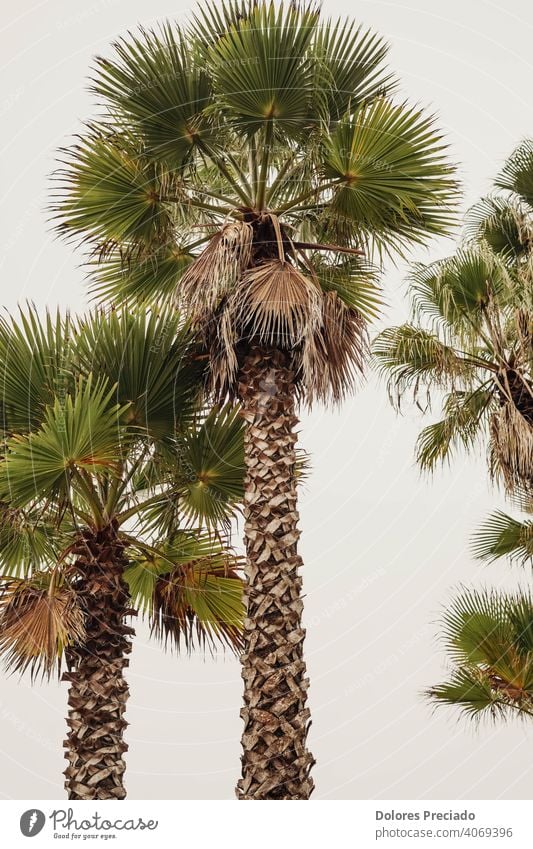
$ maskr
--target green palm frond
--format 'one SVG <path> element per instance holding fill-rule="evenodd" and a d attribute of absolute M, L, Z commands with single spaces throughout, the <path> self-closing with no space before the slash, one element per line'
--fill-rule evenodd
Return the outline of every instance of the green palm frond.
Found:
<path fill-rule="evenodd" d="M 208 55 L 209 66 L 214 78 L 214 88 L 217 99 L 217 112 L 225 114 L 227 119 L 238 126 L 239 133 L 253 134 L 269 121 L 275 133 L 289 136 L 300 135 L 308 120 L 312 99 L 319 93 L 312 86 L 312 66 L 309 56 L 309 48 L 318 20 L 318 12 L 314 8 L 290 4 L 258 3 L 245 18 L 228 27 L 212 45 Z"/>
<path fill-rule="evenodd" d="M 207 108 L 212 101 L 212 84 L 198 51 L 191 49 L 190 39 L 176 24 L 164 23 L 154 30 L 140 29 L 139 33 L 114 43 L 115 58 L 111 60 L 99 57 L 97 61 L 97 72 L 92 88 L 103 101 L 135 124 L 139 131 L 146 154 L 173 167 L 180 168 L 197 144 L 212 142 L 214 137 L 211 121 L 207 118 Z"/>
<path fill-rule="evenodd" d="M 498 692 L 492 689 L 486 677 L 464 669 L 458 669 L 452 673 L 448 681 L 432 687 L 426 691 L 426 695 L 435 705 L 454 706 L 460 708 L 466 716 L 476 720 L 487 714 L 493 719 L 505 718 L 505 712 L 506 704 Z"/>
<path fill-rule="evenodd" d="M 46 406 L 52 403 L 57 392 L 68 391 L 72 385 L 69 363 L 71 352 L 71 322 L 68 314 L 64 317 L 57 313 L 53 316 L 47 312 L 43 319 L 31 305 L 24 310 L 20 309 L 18 319 L 11 316 L 1 316 L 0 321 L 0 380 L 1 384 L 0 407 L 2 417 L 1 426 L 4 433 L 29 431 L 39 426 L 42 422 Z"/>
<path fill-rule="evenodd" d="M 141 307 L 148 303 L 171 302 L 174 298 L 182 275 L 194 257 L 187 249 L 178 246 L 166 245 L 145 256 L 125 261 L 122 251 L 118 248 L 108 253 L 104 260 L 93 260 L 89 266 L 91 273 L 91 293 L 101 301 L 114 302 Z"/>
<path fill-rule="evenodd" d="M 409 276 L 414 315 L 419 318 L 425 316 L 449 325 L 455 333 L 472 339 L 479 344 L 479 330 L 483 313 L 493 301 L 502 307 L 511 296 L 512 284 L 506 266 L 488 247 L 481 243 L 469 246 L 460 247 L 453 256 L 426 266 L 419 264 L 414 266 Z"/>
<path fill-rule="evenodd" d="M 428 235 L 446 232 L 453 222 L 451 213 L 457 191 L 452 169 L 446 158 L 446 146 L 436 129 L 433 118 L 425 116 L 420 110 L 406 105 L 394 105 L 386 99 L 379 99 L 368 105 L 362 105 L 353 115 L 343 119 L 329 141 L 325 164 L 327 177 L 337 184 L 326 213 L 332 224 L 332 232 L 349 226 L 360 231 L 362 242 L 375 243 L 379 252 L 403 249 L 408 243 L 423 242 Z"/>
<path fill-rule="evenodd" d="M 310 263 L 323 291 L 335 291 L 346 305 L 356 310 L 367 322 L 379 317 L 383 302 L 382 291 L 378 283 L 378 270 L 361 257 L 349 257 L 330 264 L 314 254 L 310 259 Z"/>
<path fill-rule="evenodd" d="M 529 244 L 533 237 L 533 227 L 531 216 L 521 203 L 512 199 L 503 198 L 496 195 L 483 198 L 470 208 L 466 217 L 464 234 L 467 240 L 473 242 L 485 241 L 496 254 L 500 254 L 512 261 L 527 253 Z"/>
<path fill-rule="evenodd" d="M 179 650 L 182 640 L 189 651 L 195 644 L 201 647 L 208 645 L 213 648 L 219 643 L 237 653 L 242 646 L 241 638 L 244 615 L 244 607 L 242 599 L 242 582 L 227 557 L 224 562 L 217 556 L 189 563 L 165 576 L 161 576 L 155 585 L 152 619 L 153 633 L 167 645 L 175 646 Z"/>
<path fill-rule="evenodd" d="M 486 428 L 487 418 L 493 399 L 493 392 L 482 386 L 467 392 L 456 390 L 446 396 L 443 406 L 444 418 L 424 428 L 417 439 L 416 448 L 416 460 L 422 469 L 433 471 L 438 464 L 452 459 L 459 448 L 469 451 L 479 442 Z"/>
<path fill-rule="evenodd" d="M 236 503 L 242 500 L 244 472 L 244 424 L 237 408 L 227 405 L 220 410 L 214 409 L 198 428 L 185 431 L 178 439 L 177 447 L 179 487 L 182 491 L 180 502 L 181 508 L 190 521 L 204 523 L 209 526 L 226 522 L 234 515 Z"/>
<path fill-rule="evenodd" d="M 94 381 L 90 375 L 86 380 L 80 379 L 73 394 L 66 395 L 64 399 L 56 398 L 54 404 L 46 409 L 44 420 L 40 428 L 28 434 L 16 434 L 6 441 L 6 454 L 0 465 L 0 494 L 15 507 L 23 507 L 35 500 L 65 496 L 75 473 L 82 477 L 103 470 L 113 470 L 121 453 L 122 433 L 121 420 L 127 408 L 112 403 L 113 389 L 109 390 L 105 381 Z"/>
<path fill-rule="evenodd" d="M 149 311 L 145 309 L 96 312 L 80 321 L 76 329 L 76 360 L 82 375 L 93 373 L 107 379 L 109 385 L 114 385 L 114 400 L 121 406 L 129 405 L 125 421 L 130 429 L 138 428 L 140 433 L 144 431 L 152 439 L 172 435 L 191 420 L 198 405 L 198 397 L 202 382 L 203 364 L 191 358 L 192 344 L 191 335 L 179 312 L 171 308 Z"/>
<path fill-rule="evenodd" d="M 210 49 L 228 30 L 239 26 L 241 22 L 250 19 L 257 5 L 257 0 L 215 0 L 207 0 L 197 6 L 192 15 L 192 22 L 190 28 L 191 35 L 198 42 L 199 48 L 204 50 L 203 55 L 207 56 Z"/>
<path fill-rule="evenodd" d="M 379 373 L 387 378 L 390 397 L 398 406 L 402 396 L 409 388 L 416 399 L 421 386 L 444 388 L 454 384 L 455 380 L 461 377 L 468 379 L 475 364 L 452 347 L 446 344 L 434 333 L 410 324 L 405 324 L 398 327 L 387 328 L 376 337 L 372 345 L 372 354 Z"/>
<path fill-rule="evenodd" d="M 30 513 L 14 508 L 9 504 L 0 502 L 0 572 L 4 575 L 18 577 L 51 564 L 57 560 L 61 546 L 57 528 L 51 523 L 46 523 L 38 512 Z"/>
<path fill-rule="evenodd" d="M 177 532 L 170 541 L 165 540 L 145 548 L 139 547 L 139 558 L 127 569 L 125 576 L 133 601 L 150 620 L 155 636 L 179 650 L 182 640 L 188 651 L 196 644 L 202 647 L 207 644 L 214 647 L 217 642 L 236 650 L 240 647 L 244 608 L 242 594 L 242 581 L 238 574 L 242 563 L 222 539 L 197 531 Z"/>
<path fill-rule="evenodd" d="M 219 558 L 218 563 L 222 565 L 227 554 L 232 552 L 228 543 L 222 538 L 199 528 L 181 529 L 176 525 L 170 534 L 161 537 L 149 544 L 139 539 L 133 541 L 129 536 L 125 539 L 132 547 L 132 562 L 125 572 L 125 579 L 128 584 L 133 603 L 145 615 L 151 615 L 152 611 L 155 586 L 160 577 L 193 562 Z"/>
<path fill-rule="evenodd" d="M 463 590 L 446 611 L 443 617 L 443 640 L 453 665 L 451 679 L 447 682 L 431 689 L 426 693 L 435 703 L 459 706 L 467 714 L 477 717 L 487 714 L 504 718 L 514 714 L 525 716 L 533 716 L 533 600 L 529 594 L 522 592 L 511 594 L 495 591 Z"/>
<path fill-rule="evenodd" d="M 167 244 L 173 235 L 173 222 L 169 207 L 161 198 L 165 196 L 165 179 L 152 162 L 144 156 L 123 137 L 89 129 L 87 134 L 80 138 L 78 144 L 63 152 L 62 168 L 57 175 L 57 185 L 52 210 L 60 233 L 92 240 L 100 247 L 117 244 L 128 245 L 128 251 L 143 251 Z"/>
<path fill-rule="evenodd" d="M 495 181 L 495 185 L 500 188 L 511 192 L 517 195 L 521 198 L 531 207 L 533 207 L 533 139 L 526 139 L 521 142 L 508 159 Z"/>
<path fill-rule="evenodd" d="M 474 534 L 472 542 L 472 550 L 475 557 L 482 560 L 492 561 L 502 557 L 508 557 L 522 564 L 529 564 L 533 557 L 533 521 L 520 521 L 508 515 L 502 511 L 496 511 L 491 514 Z"/>
<path fill-rule="evenodd" d="M 322 91 L 327 99 L 327 113 L 332 121 L 340 120 L 347 112 L 354 111 L 362 102 L 369 102 L 377 96 L 392 92 L 397 85 L 394 76 L 387 68 L 384 63 L 390 48 L 381 36 L 348 20 L 328 21 L 322 27 L 318 27 L 311 48 L 315 70 L 315 85 L 317 91 Z"/>
<path fill-rule="evenodd" d="M 121 523 L 135 515 L 143 535 L 172 536 L 180 523 L 189 526 L 203 525 L 212 529 L 222 526 L 226 528 L 238 513 L 238 506 L 243 497 L 244 481 L 244 425 L 237 408 L 227 405 L 220 409 L 215 408 L 203 418 L 181 430 L 174 439 L 158 443 L 157 450 L 140 467 L 131 483 L 137 499 L 136 505 L 118 517 Z M 299 456 L 299 475 L 303 472 L 304 462 Z"/>

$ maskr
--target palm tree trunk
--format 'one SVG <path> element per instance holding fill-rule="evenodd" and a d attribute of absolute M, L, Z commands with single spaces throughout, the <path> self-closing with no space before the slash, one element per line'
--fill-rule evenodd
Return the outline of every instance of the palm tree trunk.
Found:
<path fill-rule="evenodd" d="M 134 613 L 129 608 L 129 594 L 122 575 L 127 564 L 122 543 L 117 538 L 115 528 L 111 525 L 99 531 L 83 531 L 75 548 L 77 580 L 76 588 L 85 611 L 87 639 L 84 644 L 69 648 L 66 653 L 68 671 L 63 674 L 63 680 L 70 682 L 68 697 L 69 709 L 67 723 L 70 729 L 64 744 L 69 765 L 65 771 L 68 799 L 89 800 L 124 799 L 126 795 L 124 784 L 125 764 L 123 754 L 128 748 L 122 737 L 127 724 L 124 715 L 129 692 L 123 669 L 130 663 L 126 656 L 131 650 L 130 637 L 135 631 L 124 624 L 125 617 Z"/>
<path fill-rule="evenodd" d="M 244 361 L 239 380 L 239 393 L 242 403 L 242 413 L 247 425 L 245 437 L 245 457 L 246 469 L 244 507 L 247 560 L 245 598 L 247 609 L 244 630 L 244 652 L 241 659 L 244 684 L 242 777 L 237 786 L 238 799 L 308 799 L 314 786 L 310 773 L 314 760 L 306 745 L 310 713 L 306 706 L 308 682 L 303 654 L 304 629 L 300 626 L 303 603 L 300 596 L 301 582 L 298 571 L 302 559 L 297 555 L 298 523 L 295 465 L 296 424 L 294 375 L 289 366 L 288 356 L 281 351 L 254 347 Z"/>

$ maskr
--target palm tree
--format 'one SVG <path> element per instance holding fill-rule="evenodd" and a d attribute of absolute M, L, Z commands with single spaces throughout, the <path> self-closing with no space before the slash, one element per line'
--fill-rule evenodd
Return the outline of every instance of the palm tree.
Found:
<path fill-rule="evenodd" d="M 240 648 L 243 610 L 239 562 L 215 528 L 231 519 L 234 504 L 242 497 L 242 424 L 230 407 L 201 417 L 198 410 L 200 367 L 191 360 L 191 338 L 176 312 L 168 310 L 159 314 L 94 314 L 76 323 L 59 315 L 41 321 L 32 309 L 15 321 L 4 319 L 0 325 L 0 358 L 2 363 L 4 451 L 0 464 L 0 563 L 3 571 L 0 600 L 0 649 L 11 669 L 50 676 L 66 660 L 63 680 L 69 682 L 66 787 L 70 799 L 123 799 L 127 685 L 124 675 L 134 631 L 126 621 L 140 609 L 150 617 L 153 632 L 175 647 L 222 643 L 234 650 Z"/>
<path fill-rule="evenodd" d="M 442 419 L 423 429 L 417 443 L 417 459 L 422 468 L 433 470 L 439 461 L 450 461 L 459 447 L 471 450 L 477 445 L 488 445 L 489 467 L 493 476 L 503 480 L 510 499 L 527 514 L 532 513 L 533 465 L 533 276 L 533 142 L 526 140 L 513 152 L 494 184 L 498 191 L 476 204 L 467 215 L 464 240 L 453 257 L 413 268 L 411 283 L 414 322 L 383 331 L 374 342 L 373 350 L 379 369 L 389 377 L 389 392 L 397 406 L 409 390 L 428 408 L 433 396 L 445 392 Z M 530 595 L 520 591 L 513 594 L 465 589 L 452 603 L 443 617 L 444 641 L 453 665 L 450 679 L 426 692 L 434 703 L 458 706 L 471 717 L 533 716 L 533 604 Z M 472 550 L 476 557 L 487 562 L 503 556 L 530 566 L 533 553 L 531 524 L 499 511 L 488 517 L 474 536 Z"/>
<path fill-rule="evenodd" d="M 451 674 L 449 680 L 428 690 L 427 695 L 435 705 L 455 705 L 470 717 L 477 719 L 487 715 L 494 719 L 505 719 L 517 715 L 523 718 L 533 717 L 533 598 L 523 591 L 508 595 L 502 592 L 465 590 L 453 602 L 443 617 L 443 636 L 452 664 Z"/>
<path fill-rule="evenodd" d="M 439 461 L 450 461 L 458 448 L 472 449 L 481 442 L 488 443 L 491 472 L 497 477 L 502 478 L 509 492 L 531 487 L 533 478 L 533 305 L 532 297 L 533 243 L 533 191 L 527 192 L 527 185 L 533 185 L 533 141 L 520 145 L 509 159 L 495 185 L 506 191 L 483 199 L 471 209 L 467 217 L 464 240 L 454 256 L 425 265 L 415 265 L 409 278 L 414 321 L 382 332 L 373 343 L 373 354 L 379 370 L 388 377 L 390 395 L 397 404 L 407 392 L 413 392 L 418 401 L 429 408 L 433 391 L 439 398 L 444 390 L 443 418 L 423 429 L 417 443 L 417 460 L 423 468 L 432 470 Z"/>
<path fill-rule="evenodd" d="M 242 777 L 236 790 L 240 799 L 307 799 L 312 791 L 312 758 L 306 743 L 309 720 L 302 612 L 295 455 L 298 402 L 341 401 L 363 368 L 366 351 L 366 320 L 375 316 L 380 300 L 374 263 L 448 229 L 456 193 L 455 174 L 432 116 L 390 98 L 397 84 L 384 62 L 388 47 L 380 37 L 349 21 L 324 19 L 315 4 L 275 3 L 253 0 L 202 3 L 188 27 L 167 23 L 117 41 L 112 58 L 98 58 L 92 87 L 102 110 L 73 147 L 64 151 L 55 208 L 60 231 L 91 246 L 92 292 L 101 297 L 130 304 L 174 299 L 188 315 L 208 363 L 207 392 L 213 400 L 238 399 L 245 423 L 245 482 L 246 606 L 242 668 L 244 684 Z"/>

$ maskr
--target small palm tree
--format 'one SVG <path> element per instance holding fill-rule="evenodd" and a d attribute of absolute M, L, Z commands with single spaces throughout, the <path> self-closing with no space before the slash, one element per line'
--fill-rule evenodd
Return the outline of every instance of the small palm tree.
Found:
<path fill-rule="evenodd" d="M 390 394 L 398 402 L 406 392 L 413 392 L 419 401 L 430 403 L 432 391 L 445 391 L 443 418 L 422 430 L 417 445 L 417 460 L 423 468 L 432 470 L 439 461 L 450 460 L 458 448 L 471 449 L 484 440 L 489 446 L 491 472 L 502 479 L 509 491 L 531 487 L 533 480 L 533 275 L 533 192 L 527 190 L 533 183 L 533 142 L 524 142 L 511 156 L 495 184 L 507 192 L 482 199 L 468 214 L 464 241 L 454 256 L 428 264 L 415 266 L 411 274 L 411 295 L 415 322 L 384 330 L 373 343 L 374 357 L 381 372 L 388 376 Z"/>
<path fill-rule="evenodd" d="M 0 600 L 0 649 L 12 669 L 50 676 L 65 660 L 68 668 L 62 679 L 69 682 L 66 787 L 70 799 L 124 799 L 125 708 L 129 690 L 124 675 L 134 631 L 126 621 L 140 609 L 149 616 L 154 633 L 177 647 L 219 642 L 235 650 L 240 647 L 243 609 L 237 559 L 219 537 L 207 531 L 231 519 L 234 504 L 242 497 L 242 425 L 230 408 L 201 417 L 198 411 L 199 366 L 190 360 L 190 335 L 172 310 L 157 315 L 97 314 L 79 322 L 48 316 L 43 324 L 32 309 L 16 321 L 3 320 L 0 326 L 0 360 L 2 364 L 4 449 L 0 465 L 0 561 L 3 573 Z"/>
<path fill-rule="evenodd" d="M 187 28 L 169 23 L 119 40 L 112 58 L 99 58 L 92 87 L 103 110 L 74 147 L 63 153 L 64 166 L 55 209 L 61 231 L 92 245 L 92 289 L 101 297 L 124 303 L 176 300 L 189 317 L 208 365 L 207 390 L 212 399 L 237 398 L 246 424 L 245 465 L 246 616 L 242 661 L 244 685 L 242 778 L 237 787 L 240 799 L 308 799 L 314 785 L 309 773 L 314 760 L 306 745 L 309 718 L 306 669 L 304 660 L 295 453 L 298 402 L 341 401 L 363 368 L 366 351 L 366 320 L 375 315 L 380 299 L 373 262 L 447 230 L 456 196 L 454 174 L 432 116 L 390 98 L 397 85 L 385 63 L 387 46 L 380 37 L 349 21 L 324 19 L 316 5 L 243 0 L 203 3 Z"/>
<path fill-rule="evenodd" d="M 517 715 L 526 718 L 533 717 L 533 600 L 530 594 L 522 592 L 510 594 L 494 591 L 481 592 L 466 590 L 452 603 L 442 619 L 444 641 L 452 663 L 452 670 L 449 680 L 428 690 L 427 695 L 436 705 L 452 705 L 458 707 L 470 717 L 476 719 L 485 715 L 502 720 Z"/>

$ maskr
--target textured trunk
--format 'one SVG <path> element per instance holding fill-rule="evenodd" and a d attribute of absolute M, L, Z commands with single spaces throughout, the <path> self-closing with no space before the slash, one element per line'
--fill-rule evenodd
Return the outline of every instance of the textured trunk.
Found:
<path fill-rule="evenodd" d="M 297 553 L 298 523 L 295 463 L 296 424 L 293 374 L 288 366 L 288 356 L 280 351 L 252 348 L 244 363 L 239 380 L 239 392 L 246 424 L 245 447 L 246 476 L 245 483 L 245 538 L 247 554 L 245 601 L 247 606 L 242 663 L 244 685 L 242 777 L 237 785 L 238 799 L 308 799 L 313 789 L 313 781 L 309 774 L 314 761 L 306 746 L 310 712 L 306 706 L 308 682 L 303 655 L 304 631 L 301 626 L 302 602 L 300 597 L 301 581 L 298 572 L 301 561 Z"/>
<path fill-rule="evenodd" d="M 68 670 L 62 678 L 70 683 L 68 698 L 69 710 L 67 723 L 71 729 L 64 744 L 69 765 L 65 771 L 68 798 L 86 800 L 124 799 L 126 795 L 124 784 L 125 763 L 123 755 L 127 748 L 122 736 L 127 725 L 124 714 L 129 692 L 123 669 L 130 663 L 126 656 L 131 650 L 130 636 L 135 631 L 124 624 L 125 617 L 133 612 L 129 608 L 129 594 L 122 575 L 127 564 L 122 543 L 117 539 L 114 527 L 110 526 L 98 532 L 85 531 L 74 551 L 77 556 L 76 571 L 78 576 L 76 588 L 85 611 L 87 638 L 85 644 L 67 649 Z"/>

